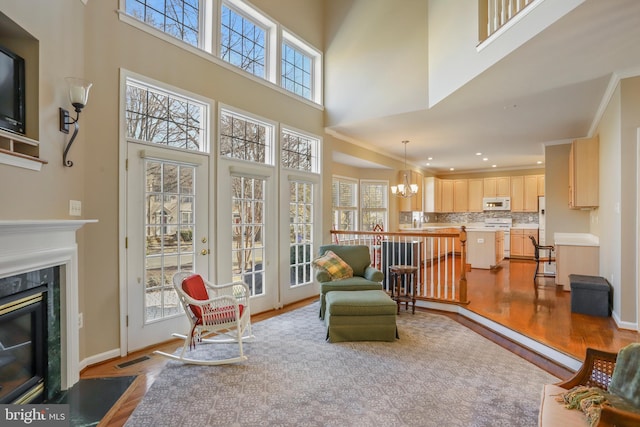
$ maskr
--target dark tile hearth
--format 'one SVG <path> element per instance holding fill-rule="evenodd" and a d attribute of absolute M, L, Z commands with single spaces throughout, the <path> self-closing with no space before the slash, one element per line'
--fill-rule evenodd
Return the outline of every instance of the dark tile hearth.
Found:
<path fill-rule="evenodd" d="M 94 426 L 98 424 L 112 407 L 135 380 L 136 376 L 121 376 L 118 377 L 82 379 L 69 390 L 63 392 L 56 398 L 51 401 L 51 403 L 62 404 L 69 404 L 70 408 L 70 426 L 75 427 Z"/>

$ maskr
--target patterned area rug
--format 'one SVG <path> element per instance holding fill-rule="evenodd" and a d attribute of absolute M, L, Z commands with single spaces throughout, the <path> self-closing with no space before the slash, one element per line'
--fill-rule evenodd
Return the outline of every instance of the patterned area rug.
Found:
<path fill-rule="evenodd" d="M 542 385 L 558 379 L 452 320 L 440 315 L 418 312 L 414 315 L 403 311 L 398 317 L 400 339 L 392 343 L 378 342 L 326 343 L 326 327 L 318 318 L 318 303 L 252 325 L 256 340 L 244 346 L 249 361 L 235 365 L 203 367 L 170 361 L 127 422 L 126 426 L 387 426 L 536 426 Z M 198 345 L 195 351 L 201 356 L 214 354 L 219 357 L 228 350 L 226 345 Z"/>

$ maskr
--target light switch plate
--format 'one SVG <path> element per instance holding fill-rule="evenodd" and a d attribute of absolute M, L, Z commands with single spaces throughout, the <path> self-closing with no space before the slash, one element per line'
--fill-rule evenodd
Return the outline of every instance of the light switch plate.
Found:
<path fill-rule="evenodd" d="M 81 209 L 82 211 L 81 201 L 74 200 L 70 200 L 69 203 L 69 215 L 74 216 L 81 216 Z"/>

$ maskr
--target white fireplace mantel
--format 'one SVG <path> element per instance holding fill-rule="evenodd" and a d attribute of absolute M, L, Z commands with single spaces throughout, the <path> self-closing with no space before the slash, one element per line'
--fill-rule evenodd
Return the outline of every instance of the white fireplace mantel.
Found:
<path fill-rule="evenodd" d="M 49 267 L 61 266 L 60 298 L 61 322 L 61 332 L 63 337 L 61 366 L 62 370 L 61 384 L 63 389 L 69 388 L 79 380 L 78 280 L 78 253 L 76 239 L 76 231 L 87 223 L 97 223 L 97 220 L 0 220 L 0 278 L 7 277 Z"/>

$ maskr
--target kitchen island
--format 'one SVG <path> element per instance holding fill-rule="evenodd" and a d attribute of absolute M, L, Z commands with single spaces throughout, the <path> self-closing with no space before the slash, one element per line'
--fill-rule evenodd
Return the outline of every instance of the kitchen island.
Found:
<path fill-rule="evenodd" d="M 504 259 L 504 233 L 502 230 L 494 229 L 473 228 L 467 230 L 467 263 L 471 265 L 471 268 L 489 269 L 494 268 Z"/>
<path fill-rule="evenodd" d="M 570 284 L 569 275 L 572 274 L 595 276 L 599 276 L 599 240 L 598 236 L 586 233 L 554 233 L 554 240 L 556 263 L 556 274 L 555 281 L 556 285 L 563 287 L 563 290 L 570 291 Z"/>

